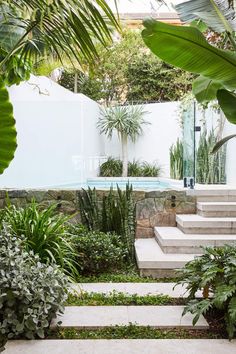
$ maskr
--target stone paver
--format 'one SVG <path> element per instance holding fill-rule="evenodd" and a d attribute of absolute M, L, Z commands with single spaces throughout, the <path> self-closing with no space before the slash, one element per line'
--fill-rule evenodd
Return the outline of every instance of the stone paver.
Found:
<path fill-rule="evenodd" d="M 163 340 L 57 340 L 9 341 L 6 348 L 5 354 L 82 354 L 184 354 L 232 354 L 236 352 L 236 341 L 229 342 L 228 340 L 200 339 L 165 339 Z"/>
<path fill-rule="evenodd" d="M 116 292 L 120 292 L 124 293 L 128 295 L 132 295 L 136 294 L 140 296 L 153 295 L 166 295 L 172 298 L 187 298 L 188 294 L 185 286 L 177 285 L 174 289 L 175 283 L 84 283 L 82 284 L 73 284 L 72 289 L 79 294 L 82 292 L 91 293 L 100 293 L 108 295 L 115 291 Z M 198 292 L 196 297 L 202 297 L 202 293 Z"/>
<path fill-rule="evenodd" d="M 183 328 L 208 329 L 208 324 L 202 315 L 195 327 L 192 325 L 193 315 L 189 313 L 182 317 L 182 313 L 184 308 L 183 306 L 79 306 L 69 306 L 65 308 L 65 313 L 57 318 L 52 324 L 52 327 L 56 326 L 57 322 L 60 321 L 62 327 L 91 328 L 99 328 L 118 325 L 128 325 L 132 323 L 138 326 L 150 326 L 156 328 L 167 328 L 174 327 Z"/>

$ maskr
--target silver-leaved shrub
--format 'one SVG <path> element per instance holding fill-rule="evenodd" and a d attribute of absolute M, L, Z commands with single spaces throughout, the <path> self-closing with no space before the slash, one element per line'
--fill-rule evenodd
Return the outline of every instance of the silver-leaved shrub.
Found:
<path fill-rule="evenodd" d="M 3 338 L 7 339 L 12 338 L 23 337 L 31 339 L 38 337 L 43 338 L 46 330 L 49 326 L 52 319 L 56 317 L 56 313 L 63 313 L 64 308 L 63 305 L 67 297 L 68 280 L 59 269 L 57 265 L 52 265 L 42 264 L 37 256 L 32 252 L 29 253 L 24 250 L 23 244 L 24 240 L 11 235 L 9 232 L 3 229 L 0 233 L 0 339 Z"/>

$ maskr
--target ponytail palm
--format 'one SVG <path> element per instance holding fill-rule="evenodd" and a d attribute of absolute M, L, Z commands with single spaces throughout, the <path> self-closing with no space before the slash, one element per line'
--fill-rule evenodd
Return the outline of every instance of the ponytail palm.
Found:
<path fill-rule="evenodd" d="M 4 83 L 8 85 L 18 83 L 29 78 L 31 68 L 30 63 L 44 53 L 51 53 L 57 56 L 62 63 L 64 57 L 72 61 L 76 60 L 80 63 L 84 59 L 88 62 L 92 62 L 97 55 L 96 46 L 98 42 L 105 46 L 111 41 L 111 28 L 119 29 L 119 24 L 105 0 L 5 0 L 0 3 L 0 76 L 1 83 L 0 102 L 0 131 L 4 132 L 0 136 L 0 175 L 13 158 L 16 147 L 15 139 L 16 131 L 13 123 L 12 111 L 5 109 L 5 104 Z M 6 145 L 9 151 L 2 151 Z M 5 127 L 9 127 L 8 131 Z M 10 135 L 8 132 L 10 128 Z"/>
<path fill-rule="evenodd" d="M 100 117 L 98 123 L 98 128 L 100 129 L 100 133 L 104 133 L 106 135 L 111 139 L 113 135 L 114 131 L 116 131 L 121 142 L 122 152 L 123 169 L 122 173 L 122 177 L 127 177 L 128 171 L 128 139 L 130 138 L 132 142 L 135 142 L 139 136 L 143 134 L 142 124 L 151 124 L 143 119 L 144 115 L 148 113 L 140 106 L 128 105 L 130 106 L 116 106 L 109 108 L 102 108 Z"/>

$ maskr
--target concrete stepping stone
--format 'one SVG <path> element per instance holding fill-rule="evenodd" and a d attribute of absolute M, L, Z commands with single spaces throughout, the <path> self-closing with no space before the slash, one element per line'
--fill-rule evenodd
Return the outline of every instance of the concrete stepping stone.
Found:
<path fill-rule="evenodd" d="M 166 295 L 172 298 L 188 298 L 188 293 L 186 292 L 186 288 L 181 285 L 177 285 L 174 289 L 175 283 L 82 283 L 80 284 L 73 284 L 71 288 L 72 288 L 72 292 L 75 291 L 75 294 L 78 293 L 78 296 L 81 292 L 92 293 L 97 293 L 109 295 L 115 292 L 123 293 L 129 295 L 147 296 L 148 295 Z M 202 292 L 199 291 L 196 296 L 198 297 L 202 297 Z"/>
<path fill-rule="evenodd" d="M 9 341 L 7 344 L 5 354 L 86 354 L 165 354 L 217 354 L 232 354 L 236 352 L 236 341 L 232 341 L 217 339 L 161 339 L 157 340 L 153 339 L 123 339 L 118 340 L 30 340 L 21 340 Z"/>
<path fill-rule="evenodd" d="M 113 326 L 126 326 L 131 323 L 140 326 L 149 326 L 155 328 L 171 328 L 204 329 L 208 329 L 208 324 L 202 315 L 195 327 L 192 325 L 193 315 L 189 313 L 182 317 L 184 306 L 79 306 L 69 306 L 65 308 L 65 313 L 53 321 L 51 327 L 55 327 L 60 320 L 61 324 L 60 327 L 91 328 L 101 328 Z"/>

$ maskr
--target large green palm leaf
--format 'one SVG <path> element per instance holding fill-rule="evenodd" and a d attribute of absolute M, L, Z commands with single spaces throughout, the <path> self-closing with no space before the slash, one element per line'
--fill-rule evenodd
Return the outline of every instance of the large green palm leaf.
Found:
<path fill-rule="evenodd" d="M 188 0 L 190 1 L 185 1 L 175 6 L 175 8 L 183 22 L 190 22 L 196 19 L 200 19 L 204 21 L 210 28 L 217 32 L 223 32 L 225 31 L 232 32 L 236 30 L 236 20 L 234 6 L 233 1 L 229 0 Z"/>
<path fill-rule="evenodd" d="M 210 45 L 206 40 L 200 31 L 192 27 L 185 27 L 175 26 L 153 20 L 154 19 L 149 19 L 143 22 L 146 29 L 144 29 L 142 33 L 143 39 L 146 44 L 152 51 L 156 55 L 168 63 L 193 73 L 199 74 L 220 83 L 227 88 L 236 88 L 236 55 L 229 51 L 224 51 Z"/>
<path fill-rule="evenodd" d="M 6 17 L 8 23 L 12 23 L 12 19 L 17 20 L 16 27 L 20 28 L 24 30 L 24 34 L 15 45 L 11 49 L 9 56 L 18 51 L 21 51 L 23 57 L 28 57 L 39 53 L 43 43 L 44 48 L 49 48 L 56 53 L 61 58 L 60 52 L 65 54 L 70 58 L 75 58 L 79 60 L 83 57 L 90 61 L 97 55 L 96 48 L 96 43 L 99 42 L 106 46 L 111 37 L 111 26 L 119 30 L 119 24 L 105 0 L 54 0 L 50 1 L 46 0 L 5 0 L 9 7 L 9 10 Z"/>
<path fill-rule="evenodd" d="M 15 121 L 13 115 L 13 107 L 9 100 L 8 92 L 3 82 L 0 82 L 0 175 L 6 169 L 14 156 L 15 151 L 17 146 L 16 142 L 16 138 Z"/>

